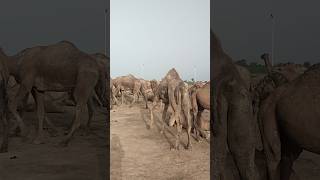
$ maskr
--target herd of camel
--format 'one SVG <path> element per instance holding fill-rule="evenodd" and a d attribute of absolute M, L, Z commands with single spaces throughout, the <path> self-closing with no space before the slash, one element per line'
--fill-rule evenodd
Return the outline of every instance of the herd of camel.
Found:
<path fill-rule="evenodd" d="M 8 141 L 10 133 L 18 131 L 22 137 L 26 137 L 30 131 L 26 125 L 22 115 L 25 110 L 30 95 L 35 100 L 38 123 L 37 128 L 37 133 L 32 142 L 38 144 L 44 143 L 44 123 L 47 123 L 53 130 L 57 129 L 46 115 L 45 97 L 52 92 L 65 92 L 75 105 L 75 116 L 69 129 L 60 144 L 65 147 L 71 139 L 74 133 L 80 126 L 87 130 L 90 128 L 90 123 L 94 117 L 96 106 L 94 99 L 100 102 L 102 107 L 108 108 L 108 101 L 107 97 L 108 91 L 107 85 L 110 79 L 109 72 L 109 57 L 99 53 L 93 54 L 88 54 L 80 50 L 73 44 L 67 41 L 62 41 L 51 45 L 34 47 L 25 49 L 13 56 L 8 56 L 0 48 L 0 57 L 1 67 L 0 71 L 1 77 L 0 93 L 1 98 L 0 102 L 2 131 L 3 140 L 0 148 L 0 152 L 8 152 Z M 89 118 L 85 124 L 80 120 L 81 114 L 88 108 Z M 14 87 L 9 86 L 11 76 L 16 83 Z"/>
<path fill-rule="evenodd" d="M 299 156 L 304 149 L 314 153 L 320 154 L 320 76 L 320 64 L 315 64 L 308 68 L 306 68 L 301 65 L 290 63 L 272 67 L 268 54 L 264 54 L 260 57 L 265 61 L 267 74 L 261 78 L 255 80 L 245 68 L 240 68 L 233 62 L 231 57 L 224 51 L 219 40 L 212 30 L 210 39 L 211 47 L 211 62 L 213 102 L 213 116 L 211 120 L 210 128 L 213 134 L 212 141 L 212 156 L 213 158 L 211 166 L 213 170 L 212 178 L 217 180 L 226 179 L 257 180 L 288 180 L 299 179 L 293 169 L 293 163 Z M 232 170 L 238 172 L 228 173 L 231 169 L 230 162 L 227 167 L 227 157 L 232 157 L 234 169 Z"/>
<path fill-rule="evenodd" d="M 172 67 L 161 81 L 151 80 L 151 81 L 137 78 L 132 75 L 122 76 L 110 80 L 110 88 L 111 110 L 113 105 L 114 104 L 118 105 L 120 104 L 118 99 L 121 99 L 121 104 L 123 104 L 126 96 L 128 97 L 129 93 L 133 95 L 133 99 L 130 104 L 130 107 L 142 96 L 145 102 L 145 108 L 150 110 L 150 116 L 149 127 L 152 128 L 154 124 L 154 114 L 157 107 L 161 107 L 159 111 L 162 111 L 161 121 L 162 125 L 160 133 L 164 133 L 165 125 L 171 126 L 175 125 L 177 129 L 176 137 L 176 141 L 172 148 L 175 149 L 180 149 L 180 136 L 183 128 L 186 129 L 188 136 L 188 142 L 185 149 L 191 149 L 192 147 L 190 139 L 191 137 L 191 130 L 194 130 L 194 132 L 198 141 L 200 140 L 200 136 L 207 138 L 205 131 L 209 130 L 209 126 L 206 127 L 201 119 L 201 115 L 204 110 L 210 110 L 210 82 L 203 82 L 199 81 L 191 85 L 189 85 L 181 79 L 176 70 Z M 168 122 L 166 122 L 167 114 L 168 112 L 172 112 Z"/>
<path fill-rule="evenodd" d="M 211 31 L 210 37 L 211 49 L 211 82 L 190 86 L 183 81 L 175 69 L 171 69 L 161 81 L 138 79 L 131 75 L 111 79 L 108 71 L 110 58 L 102 54 L 87 54 L 68 41 L 63 41 L 47 46 L 38 46 L 26 49 L 13 56 L 7 56 L 0 48 L 0 121 L 2 125 L 2 140 L 0 152 L 7 152 L 10 132 L 19 130 L 21 136 L 28 134 L 28 129 L 24 122 L 23 115 L 28 97 L 32 96 L 35 102 L 38 122 L 36 136 L 32 142 L 36 144 L 44 143 L 44 123 L 55 128 L 53 124 L 46 115 L 45 98 L 49 92 L 64 92 L 73 103 L 75 111 L 75 116 L 69 129 L 60 144 L 66 146 L 72 138 L 75 131 L 83 126 L 88 131 L 90 127 L 90 123 L 94 117 L 97 101 L 100 106 L 109 109 L 115 104 L 119 104 L 119 96 L 122 104 L 128 91 L 134 95 L 131 105 L 137 101 L 141 95 L 144 99 L 146 108 L 150 110 L 150 127 L 153 126 L 155 109 L 160 105 L 162 112 L 162 132 L 164 131 L 167 111 L 171 108 L 172 114 L 168 122 L 170 126 L 175 125 L 177 129 L 176 138 L 174 149 L 179 149 L 182 128 L 186 129 L 188 136 L 187 150 L 191 148 L 191 131 L 193 130 L 198 140 L 203 130 L 198 123 L 201 112 L 205 109 L 210 110 L 210 86 L 212 94 L 212 110 L 209 129 L 212 133 L 212 157 L 213 179 L 221 180 L 230 178 L 226 164 L 227 156 L 231 156 L 237 173 L 237 179 L 248 180 L 266 179 L 271 180 L 287 180 L 298 179 L 292 167 L 294 162 L 304 150 L 320 154 L 320 99 L 320 63 L 307 68 L 294 64 L 271 67 L 268 54 L 260 56 L 265 62 L 268 74 L 259 79 L 254 79 L 246 69 L 235 64 L 230 56 L 225 53 L 216 35 Z M 13 92 L 9 85 L 9 80 L 12 76 L 16 82 L 17 90 Z M 85 123 L 80 120 L 81 113 L 85 112 L 87 106 L 89 118 Z M 256 163 L 258 159 L 266 162 L 264 167 Z M 256 156 L 259 152 L 264 156 Z"/>

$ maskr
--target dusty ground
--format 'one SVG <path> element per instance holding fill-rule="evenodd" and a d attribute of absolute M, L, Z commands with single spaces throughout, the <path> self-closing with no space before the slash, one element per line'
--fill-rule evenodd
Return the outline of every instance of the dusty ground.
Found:
<path fill-rule="evenodd" d="M 46 135 L 47 143 L 39 145 L 34 145 L 29 142 L 22 142 L 21 138 L 15 137 L 10 138 L 9 153 L 0 154 L 0 180 L 75 180 L 106 180 L 107 158 L 107 139 L 105 131 L 106 115 L 100 112 L 97 112 L 96 120 L 92 124 L 92 133 L 87 136 L 81 136 L 77 132 L 68 147 L 63 148 L 56 145 L 61 139 L 64 127 L 68 127 L 73 117 L 72 107 L 66 107 L 68 113 L 48 113 L 49 117 L 61 130 L 59 137 L 50 137 L 48 134 Z M 35 122 L 35 113 L 31 112 L 26 114 L 27 123 L 32 127 L 31 124 Z M 35 131 L 31 129 L 30 140 Z M 87 118 L 86 113 L 82 117 Z"/>
<path fill-rule="evenodd" d="M 130 108 L 127 106 L 115 107 L 115 109 L 111 111 L 111 127 L 110 131 L 111 137 L 110 141 L 111 145 L 111 180 L 126 179 L 145 179 L 184 180 L 203 180 L 210 179 L 209 165 L 210 161 L 210 151 L 209 142 L 205 140 L 199 143 L 198 143 L 192 139 L 193 149 L 191 151 L 183 149 L 187 142 L 187 135 L 184 130 L 181 142 L 181 150 L 179 151 L 170 150 L 170 144 L 174 143 L 174 133 L 176 132 L 175 128 L 171 128 L 167 129 L 164 135 L 159 133 L 160 124 L 159 119 L 155 116 L 155 127 L 150 130 L 147 127 L 147 121 L 149 120 L 150 116 L 147 110 L 143 108 L 143 103 Z"/>

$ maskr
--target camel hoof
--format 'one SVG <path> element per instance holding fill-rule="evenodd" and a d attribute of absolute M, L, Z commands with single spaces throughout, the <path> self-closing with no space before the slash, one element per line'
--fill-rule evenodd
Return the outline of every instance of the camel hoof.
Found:
<path fill-rule="evenodd" d="M 43 138 L 39 137 L 38 137 L 34 139 L 32 143 L 36 145 L 43 144 L 44 144 L 44 142 Z"/>
<path fill-rule="evenodd" d="M 186 146 L 185 149 L 191 151 L 192 149 L 192 145 L 190 144 Z"/>
<path fill-rule="evenodd" d="M 171 146 L 170 150 L 173 151 L 179 151 L 180 147 L 178 146 Z"/>

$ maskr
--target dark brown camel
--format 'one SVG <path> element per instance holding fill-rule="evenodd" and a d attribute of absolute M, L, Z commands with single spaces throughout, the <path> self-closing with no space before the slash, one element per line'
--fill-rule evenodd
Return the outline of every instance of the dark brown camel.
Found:
<path fill-rule="evenodd" d="M 261 109 L 259 113 L 259 117 L 262 123 L 262 130 L 264 149 L 266 154 L 270 180 L 288 180 L 294 171 L 292 168 L 293 163 L 299 156 L 303 149 L 304 150 L 320 154 L 320 138 L 318 133 L 320 126 L 320 112 L 319 114 L 320 102 L 319 100 L 320 88 L 319 84 L 320 80 L 320 64 L 316 64 L 311 67 L 303 74 L 294 80 L 276 89 L 266 100 L 262 102 Z"/>
<path fill-rule="evenodd" d="M 7 86 L 9 77 L 9 72 L 7 68 L 6 59 L 8 58 L 5 54 L 1 48 L 0 49 L 0 123 L 2 127 L 2 142 L 0 148 L 0 153 L 3 153 L 8 151 L 8 147 L 9 139 L 8 141 L 9 135 L 9 124 L 7 120 L 8 106 Z"/>
<path fill-rule="evenodd" d="M 203 86 L 192 90 L 191 93 L 191 100 L 193 115 L 193 122 L 195 130 L 196 137 L 198 141 L 200 140 L 199 137 L 199 133 L 204 137 L 206 137 L 206 135 L 200 127 L 199 129 L 197 122 L 200 120 L 201 114 L 205 109 L 210 110 L 210 81 Z"/>
<path fill-rule="evenodd" d="M 270 55 L 266 53 L 262 55 L 261 54 L 261 59 L 263 59 L 265 63 L 265 64 L 268 74 L 264 77 L 255 85 L 254 90 L 254 96 L 253 100 L 254 106 L 254 112 L 255 116 L 257 115 L 259 107 L 262 101 L 263 101 L 277 88 L 287 83 L 292 81 L 301 75 L 305 70 L 305 68 L 303 67 L 298 66 L 294 64 L 287 64 L 285 65 L 272 67 L 270 61 L 269 56 Z"/>
<path fill-rule="evenodd" d="M 220 179 L 223 177 L 227 152 L 227 146 L 233 158 L 240 175 L 241 179 L 250 180 L 256 180 L 257 178 L 255 171 L 255 150 L 257 145 L 256 138 L 256 127 L 252 111 L 252 103 L 250 92 L 231 58 L 223 50 L 220 42 L 211 30 L 210 38 L 211 50 L 211 68 L 213 83 L 213 116 L 211 116 L 214 121 L 210 123 L 211 129 L 213 132 L 212 142 L 213 161 L 211 166 L 213 169 L 213 179 Z"/>
<path fill-rule="evenodd" d="M 191 117 L 190 113 L 191 105 L 188 88 L 182 80 L 174 68 L 172 68 L 162 80 L 155 91 L 153 103 L 152 107 L 150 107 L 150 113 L 151 117 L 150 122 L 150 128 L 152 128 L 154 122 L 153 113 L 156 103 L 161 99 L 164 104 L 164 109 L 162 113 L 162 124 L 161 133 L 164 133 L 165 124 L 165 120 L 166 116 L 169 106 L 173 109 L 173 115 L 169 121 L 169 126 L 173 126 L 175 123 L 177 129 L 176 140 L 175 144 L 173 148 L 178 150 L 180 145 L 180 135 L 182 131 L 182 124 L 186 124 L 186 126 L 188 137 L 188 143 L 186 147 L 187 149 L 191 149 L 192 145 L 190 140 L 191 136 L 191 128 L 192 126 L 191 121 Z M 156 82 L 152 82 L 151 84 L 154 89 L 155 83 Z"/>
<path fill-rule="evenodd" d="M 39 121 L 38 126 L 38 133 L 33 142 L 37 144 L 43 143 L 43 129 L 44 111 L 43 100 L 44 92 L 48 91 L 65 92 L 72 92 L 73 98 L 76 103 L 75 118 L 68 134 L 61 144 L 67 145 L 76 130 L 80 125 L 80 113 L 84 111 L 87 103 L 92 100 L 93 91 L 104 92 L 106 86 L 101 86 L 101 84 L 105 83 L 105 79 L 102 78 L 104 74 L 101 74 L 97 61 L 91 56 L 77 49 L 72 43 L 65 41 L 60 41 L 62 42 L 47 46 L 39 46 L 27 49 L 23 54 L 22 60 L 17 60 L 9 65 L 10 73 L 14 75 L 20 86 L 18 93 L 13 102 L 9 103 L 9 107 L 17 119 L 21 120 L 17 111 L 17 106 L 27 94 L 31 92 L 35 99 L 37 104 L 37 113 Z M 101 100 L 105 97 L 105 93 L 99 93 Z M 23 125 L 19 127 L 23 130 Z"/>

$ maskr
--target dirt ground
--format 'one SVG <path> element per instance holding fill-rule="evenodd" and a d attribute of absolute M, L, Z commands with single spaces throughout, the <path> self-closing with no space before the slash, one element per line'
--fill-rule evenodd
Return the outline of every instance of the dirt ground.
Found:
<path fill-rule="evenodd" d="M 129 108 L 128 106 L 124 105 L 120 107 L 116 107 L 111 112 L 110 141 L 111 145 L 111 180 L 130 179 L 147 179 L 180 180 L 203 180 L 210 179 L 210 169 L 209 165 L 210 161 L 210 145 L 208 141 L 204 140 L 198 143 L 192 137 L 192 143 L 193 147 L 191 151 L 183 148 L 187 143 L 187 134 L 184 130 L 181 140 L 181 144 L 180 151 L 170 150 L 170 146 L 174 143 L 175 128 L 167 128 L 164 134 L 160 134 L 160 115 L 155 117 L 155 125 L 153 129 L 148 129 L 148 121 L 150 118 L 149 111 L 145 109 L 143 103 Z"/>
<path fill-rule="evenodd" d="M 18 137 L 10 137 L 9 152 L 0 154 L 0 180 L 75 180 L 106 180 L 107 152 L 106 120 L 106 114 L 105 114 L 98 110 L 95 121 L 92 122 L 91 129 L 91 133 L 87 136 L 83 136 L 78 132 L 71 141 L 68 147 L 62 147 L 57 145 L 63 136 L 64 129 L 70 125 L 73 117 L 73 107 L 66 107 L 66 113 L 47 113 L 48 116 L 59 129 L 59 136 L 55 137 L 51 137 L 46 133 L 46 144 L 34 145 L 27 141 L 23 141 Z M 29 112 L 24 119 L 31 129 L 29 140 L 31 139 L 34 134 L 33 124 L 36 123 L 35 114 L 34 112 Z M 87 113 L 82 116 L 87 119 Z"/>

